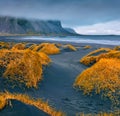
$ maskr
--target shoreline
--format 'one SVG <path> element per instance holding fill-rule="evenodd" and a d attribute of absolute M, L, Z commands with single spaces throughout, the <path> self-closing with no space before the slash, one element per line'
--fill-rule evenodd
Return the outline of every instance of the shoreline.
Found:
<path fill-rule="evenodd" d="M 119 46 L 120 44 L 120 37 L 114 37 L 116 38 L 106 36 L 104 37 L 105 36 L 101 37 L 97 36 L 98 37 L 86 36 L 62 36 L 64 37 L 56 36 L 0 36 L 0 41 L 4 41 L 8 42 L 6 41 L 13 42 L 30 42 L 39 43 L 44 42 L 57 43 L 61 43 L 65 44 L 63 43 L 67 44 L 67 43 L 75 45 L 94 45 L 92 46 L 96 45 L 109 46 Z"/>
<path fill-rule="evenodd" d="M 16 43 L 23 42 L 28 42 L 32 43 L 30 42 L 37 43 L 41 43 L 45 42 L 54 43 L 67 44 L 71 44 L 75 46 L 83 46 L 88 45 L 95 46 L 99 46 L 106 47 L 106 46 L 111 48 L 112 47 L 118 46 L 116 45 L 103 44 L 93 43 L 89 43 L 83 42 L 79 43 L 67 41 L 52 40 L 42 40 L 38 39 L 40 40 L 36 39 L 27 39 L 19 38 L 19 35 L 18 38 L 10 38 L 12 39 L 8 38 L 10 39 L 6 38 L 6 36 L 2 36 L 4 37 L 0 36 L 0 41 L 9 42 L 18 42 Z"/>

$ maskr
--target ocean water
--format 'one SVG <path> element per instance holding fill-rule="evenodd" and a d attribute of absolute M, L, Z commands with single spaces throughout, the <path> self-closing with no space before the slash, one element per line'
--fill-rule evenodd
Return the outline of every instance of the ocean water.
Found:
<path fill-rule="evenodd" d="M 36 40 L 51 41 L 66 42 L 81 43 L 87 43 L 98 44 L 113 45 L 120 45 L 120 36 L 116 35 L 118 36 L 113 35 L 103 36 L 105 35 L 101 36 L 103 35 L 99 36 L 97 35 L 93 36 L 89 36 L 85 35 L 87 36 L 73 36 L 59 37 L 60 36 L 56 37 L 52 37 L 38 36 L 4 36 L 0 37 L 0 40 L 10 40 L 8 41 L 13 40 L 24 40 L 22 41 L 27 40 Z"/>

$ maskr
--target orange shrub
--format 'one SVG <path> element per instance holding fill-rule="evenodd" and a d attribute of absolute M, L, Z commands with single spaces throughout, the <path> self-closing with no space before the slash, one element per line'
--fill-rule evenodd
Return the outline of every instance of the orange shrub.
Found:
<path fill-rule="evenodd" d="M 25 48 L 25 44 L 21 43 L 19 43 L 15 44 L 12 48 L 12 50 L 18 49 L 19 50 L 24 50 Z"/>
<path fill-rule="evenodd" d="M 7 100 L 4 98 L 5 97 L 0 95 L 0 110 L 2 110 L 5 106 L 7 104 Z"/>
<path fill-rule="evenodd" d="M 0 48 L 4 48 L 9 49 L 10 47 L 10 43 L 6 42 L 0 42 Z"/>
<path fill-rule="evenodd" d="M 43 52 L 38 52 L 39 56 L 40 56 L 42 65 L 46 65 L 51 62 L 51 59 L 47 56 L 49 55 L 47 55 Z"/>
<path fill-rule="evenodd" d="M 66 45 L 62 47 L 67 48 L 73 51 L 77 51 L 77 50 L 73 45 L 69 44 Z"/>
<path fill-rule="evenodd" d="M 55 46 L 59 48 L 62 47 L 62 44 L 58 43 L 54 44 L 57 45 Z"/>
<path fill-rule="evenodd" d="M 60 49 L 55 46 L 55 44 L 47 43 L 42 43 L 42 45 L 41 43 L 39 47 L 42 48 L 38 51 L 43 52 L 49 55 L 56 54 L 60 53 Z"/>
<path fill-rule="evenodd" d="M 13 52 L 13 50 L 1 49 L 0 52 L 0 66 L 5 67 L 11 62 L 9 61 L 14 61 L 16 59 L 20 59 L 22 57 L 23 53 L 18 50 L 14 50 Z"/>
<path fill-rule="evenodd" d="M 120 59 L 120 51 L 112 50 L 107 53 L 102 54 L 98 55 L 96 59 L 97 61 L 101 59 L 102 58 L 115 58 Z"/>
<path fill-rule="evenodd" d="M 5 71 L 3 75 L 5 77 L 10 79 L 19 81 L 19 82 L 23 83 L 28 87 L 37 87 L 38 82 L 41 80 L 42 80 L 42 64 L 46 65 L 50 62 L 50 58 L 45 54 L 43 53 L 39 53 L 29 50 L 0 50 L 0 65 L 1 67 L 5 67 Z"/>
<path fill-rule="evenodd" d="M 120 91 L 120 60 L 118 59 L 108 59 L 102 58 L 104 59 L 101 59 L 95 64 L 91 67 L 82 72 L 76 79 L 74 85 L 74 86 L 79 88 L 84 91 L 84 94 L 92 94 L 90 93 L 95 92 L 96 94 L 100 94 L 100 93 L 104 96 L 105 96 L 109 98 L 115 103 L 119 103 L 119 98 L 120 94 L 119 89 Z"/>
<path fill-rule="evenodd" d="M 37 83 L 42 79 L 42 70 L 41 59 L 39 55 L 39 54 L 33 52 L 28 50 L 29 51 L 25 51 L 22 55 L 24 55 L 19 59 L 11 60 L 9 64 L 7 65 L 6 70 L 4 73 L 4 77 L 8 77 L 14 80 L 15 79 L 16 81 L 16 79 L 21 82 L 21 81 L 25 82 L 26 86 L 29 87 L 37 87 Z"/>
<path fill-rule="evenodd" d="M 60 53 L 60 49 L 56 47 L 56 45 L 52 43 L 43 43 L 39 44 L 37 45 L 38 44 L 34 44 L 28 48 L 34 51 L 40 52 L 44 52 L 44 53 L 49 55 L 56 54 Z"/>
<path fill-rule="evenodd" d="M 96 50 L 95 50 L 91 52 L 87 55 L 83 57 L 80 61 L 81 63 L 87 65 L 88 66 L 93 64 L 97 62 L 97 60 L 98 62 L 100 58 L 104 58 L 108 57 L 109 58 L 114 58 L 111 56 L 114 56 L 109 54 L 113 53 L 111 54 L 117 54 L 115 52 L 117 51 L 114 51 L 109 48 L 101 48 Z M 116 58 L 116 55 L 115 56 Z"/>
<path fill-rule="evenodd" d="M 92 47 L 90 45 L 86 45 L 85 47 L 84 45 L 84 49 L 90 49 Z"/>
<path fill-rule="evenodd" d="M 96 63 L 96 56 L 87 56 L 83 57 L 80 61 L 80 63 L 84 64 L 85 65 L 89 66 L 95 63 Z"/>
<path fill-rule="evenodd" d="M 30 46 L 29 49 L 32 50 L 38 45 L 36 44 L 34 44 Z"/>
<path fill-rule="evenodd" d="M 42 48 L 41 44 L 36 45 L 38 44 L 36 44 L 32 44 L 34 45 L 30 46 L 29 50 L 30 49 L 34 51 L 38 51 Z"/>
<path fill-rule="evenodd" d="M 87 56 L 93 56 L 91 55 L 95 56 L 103 53 L 106 53 L 112 50 L 109 48 L 100 48 L 98 49 L 93 51 L 88 54 Z"/>
<path fill-rule="evenodd" d="M 120 50 L 120 46 L 115 46 L 113 50 Z"/>

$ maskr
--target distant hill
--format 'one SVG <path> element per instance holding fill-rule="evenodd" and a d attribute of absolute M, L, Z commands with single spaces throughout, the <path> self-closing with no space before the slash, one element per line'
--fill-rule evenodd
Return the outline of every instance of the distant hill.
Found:
<path fill-rule="evenodd" d="M 74 32 L 68 30 L 68 29 L 63 28 L 60 21 L 54 20 L 56 21 L 52 20 L 32 20 L 20 18 L 17 18 L 5 16 L 3 17 L 2 15 L 0 18 L 0 35 L 13 34 L 28 34 L 32 35 L 36 34 L 45 35 L 73 35 L 77 33 L 72 33 Z"/>
<path fill-rule="evenodd" d="M 76 32 L 75 31 L 75 30 L 71 28 L 63 28 L 66 30 L 71 33 L 76 34 L 78 33 Z"/>

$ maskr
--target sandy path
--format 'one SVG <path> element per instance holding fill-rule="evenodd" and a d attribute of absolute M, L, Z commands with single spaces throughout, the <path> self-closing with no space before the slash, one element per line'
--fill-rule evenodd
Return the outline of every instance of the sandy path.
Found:
<path fill-rule="evenodd" d="M 79 91 L 79 92 L 74 89 L 73 88 L 72 86 L 75 79 L 78 74 L 86 68 L 85 66 L 79 63 L 79 59 L 83 56 L 88 52 L 92 50 L 84 50 L 80 48 L 77 52 L 64 52 L 60 54 L 56 55 L 52 55 L 51 58 L 53 62 L 45 69 L 44 75 L 44 79 L 42 83 L 41 82 L 40 87 L 37 92 L 33 90 L 32 93 L 35 97 L 41 97 L 45 99 L 45 100 L 48 99 L 50 104 L 54 106 L 54 107 L 67 113 L 68 115 L 69 116 L 73 116 L 77 113 L 80 112 L 84 112 L 86 113 L 91 112 L 93 113 L 101 111 L 108 111 L 110 107 L 110 104 L 106 101 L 100 100 L 102 99 L 98 96 L 91 96 L 93 97 L 88 96 L 84 96 L 82 92 Z M 30 93 L 31 95 L 31 92 Z"/>

